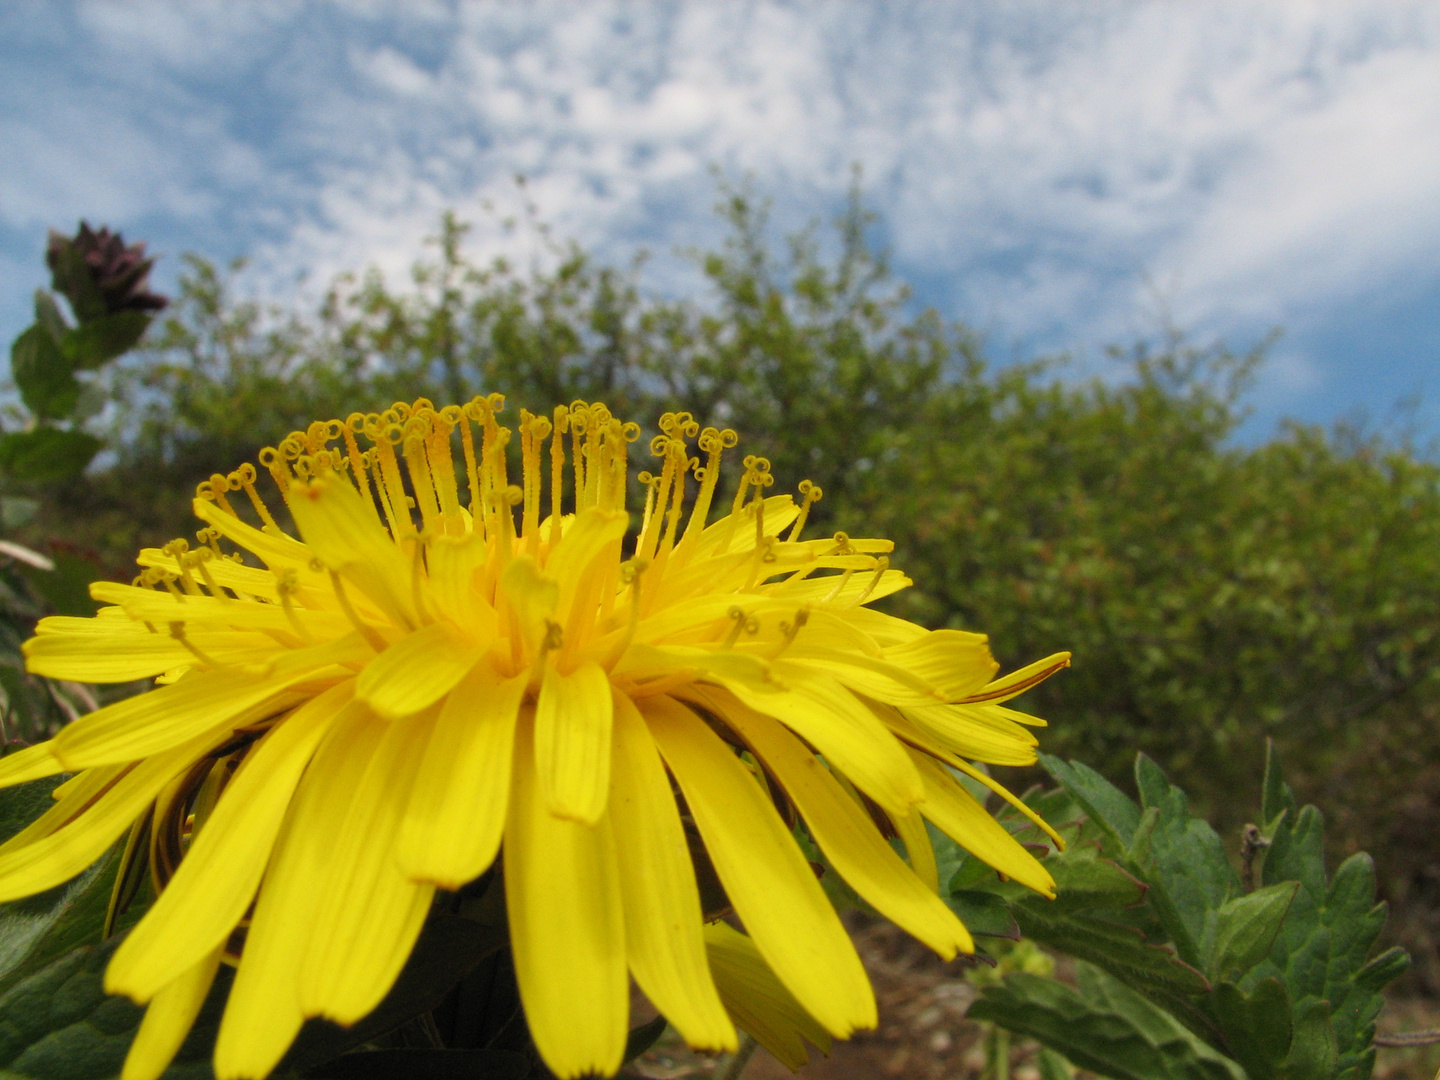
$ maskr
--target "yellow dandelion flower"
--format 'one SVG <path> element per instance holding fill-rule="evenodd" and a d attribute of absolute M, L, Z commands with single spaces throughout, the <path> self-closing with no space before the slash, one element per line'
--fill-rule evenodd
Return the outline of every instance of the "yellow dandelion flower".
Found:
<path fill-rule="evenodd" d="M 158 1077 L 184 1038 L 221 962 L 237 966 L 213 1058 L 220 1080 L 266 1077 L 309 1016 L 354 1024 L 392 988 L 439 890 L 463 887 L 500 861 L 520 997 L 539 1053 L 559 1077 L 614 1073 L 626 1042 L 629 975 L 694 1047 L 733 1049 L 732 1010 L 795 1058 L 801 1034 L 842 1037 L 876 1022 L 874 998 L 854 950 L 791 831 L 797 816 L 836 870 L 874 907 L 946 957 L 973 949 L 969 933 L 939 897 L 926 820 L 1014 881 L 1052 894 L 1052 879 L 954 777 L 963 772 L 1020 805 L 973 763 L 1033 763 L 1035 721 L 1000 704 L 1069 662 L 1064 653 L 1000 679 L 982 635 L 924 629 L 866 606 L 910 584 L 888 561 L 889 541 L 801 535 L 818 489 L 802 483 L 800 500 L 772 495 L 768 462 L 748 456 L 728 513 L 709 523 L 723 456 L 737 437 L 668 413 L 649 449 L 664 463 L 656 475 L 640 472 L 644 506 L 630 530 L 628 452 L 640 429 L 593 403 L 520 414 L 518 455 L 497 395 L 437 410 L 427 401 L 313 425 L 260 454 L 298 536 L 280 528 L 248 465 L 199 485 L 200 542 L 142 551 L 134 584 L 95 583 L 96 618 L 46 618 L 24 650 L 33 673 L 98 683 L 156 677 L 156 688 L 76 720 L 52 740 L 0 760 L 0 785 L 72 771 L 50 812 L 0 848 L 0 900 L 32 894 L 75 876 L 131 829 L 131 846 L 147 843 L 159 897 L 111 959 L 105 987 L 150 1006 L 125 1068 L 125 1080 Z M 695 861 L 708 863 L 749 937 L 705 927 Z M 746 986 L 780 1011 L 747 1020 Z"/>

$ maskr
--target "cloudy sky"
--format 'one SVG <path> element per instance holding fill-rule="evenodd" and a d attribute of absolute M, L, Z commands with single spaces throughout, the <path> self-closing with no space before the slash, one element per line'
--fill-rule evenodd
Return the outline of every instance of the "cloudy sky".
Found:
<path fill-rule="evenodd" d="M 817 2 L 535 3 L 17 3 L 0 10 L 0 334 L 7 341 L 28 321 L 28 293 L 44 280 L 40 256 L 47 227 L 103 221 L 163 252 L 162 289 L 185 251 L 253 260 L 247 287 L 270 294 L 370 263 L 401 274 L 445 207 L 478 219 L 487 200 L 503 213 L 519 204 L 513 176 L 528 176 L 530 197 L 556 229 L 619 261 L 642 246 L 655 253 L 649 284 L 660 290 L 694 286 L 677 251 L 716 240 L 714 169 L 752 177 L 783 228 L 833 214 L 858 163 L 896 266 L 925 302 L 983 329 L 998 360 L 1065 348 L 1095 368 L 1104 345 L 1155 332 L 1164 314 L 1201 337 L 1248 345 L 1273 326 L 1285 329 L 1255 397 L 1257 434 L 1284 414 L 1323 422 L 1361 410 L 1383 422 L 1400 399 L 1418 395 L 1427 431 L 1440 430 L 1440 4 L 1385 0 L 1308 3 Z M 477 249 L 516 242 L 480 228 Z"/>

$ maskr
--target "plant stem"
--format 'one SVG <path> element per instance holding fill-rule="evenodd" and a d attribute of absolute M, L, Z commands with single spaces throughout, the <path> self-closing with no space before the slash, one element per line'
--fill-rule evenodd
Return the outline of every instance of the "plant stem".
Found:
<path fill-rule="evenodd" d="M 750 1036 L 742 1031 L 737 1051 L 730 1058 L 716 1075 L 715 1080 L 738 1080 L 752 1056 L 758 1047 L 758 1043 Z"/>
<path fill-rule="evenodd" d="M 1010 1032 L 998 1026 L 992 1026 L 989 1039 L 988 1054 L 990 1068 L 989 1073 L 989 1080 L 1010 1080 Z"/>

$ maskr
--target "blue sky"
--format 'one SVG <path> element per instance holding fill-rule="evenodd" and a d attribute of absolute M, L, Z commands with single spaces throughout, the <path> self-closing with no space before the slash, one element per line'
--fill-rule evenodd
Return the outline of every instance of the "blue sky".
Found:
<path fill-rule="evenodd" d="M 480 210 L 487 200 L 502 215 L 519 206 L 514 174 L 555 229 L 619 261 L 643 245 L 656 254 L 647 273 L 655 289 L 688 290 L 695 277 L 675 251 L 715 241 L 713 168 L 753 177 L 783 229 L 835 211 L 858 162 L 896 267 L 925 301 L 986 331 L 997 359 L 1065 349 L 1098 371 L 1103 345 L 1155 332 L 1163 313 L 1198 336 L 1246 346 L 1274 326 L 1285 329 L 1254 397 L 1257 436 L 1284 414 L 1323 422 L 1361 410 L 1382 422 L 1401 398 L 1418 395 L 1424 430 L 1440 434 L 1440 4 L 1382 0 L 1323 3 L 970 2 L 678 3 L 42 3 L 18 1 L 0 10 L 0 331 L 7 342 L 26 322 L 47 227 L 106 222 L 163 254 L 157 285 L 172 282 L 180 251 L 251 259 L 245 286 L 259 294 L 302 297 L 338 271 L 375 264 L 399 280 L 445 207 L 477 220 L 475 253 L 526 253 Z"/>

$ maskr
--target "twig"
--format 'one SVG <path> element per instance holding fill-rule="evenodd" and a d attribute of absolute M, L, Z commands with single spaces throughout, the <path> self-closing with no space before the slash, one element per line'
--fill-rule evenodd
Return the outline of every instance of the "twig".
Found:
<path fill-rule="evenodd" d="M 1385 1047 L 1402 1047 L 1430 1045 L 1440 1043 L 1440 1029 L 1384 1035 L 1376 1035 L 1373 1040 L 1374 1046 Z"/>
<path fill-rule="evenodd" d="M 739 1045 L 736 1051 L 725 1064 L 722 1070 L 716 1074 L 715 1080 L 738 1080 L 746 1066 L 758 1047 L 756 1040 L 746 1033 L 741 1033 Z"/>

